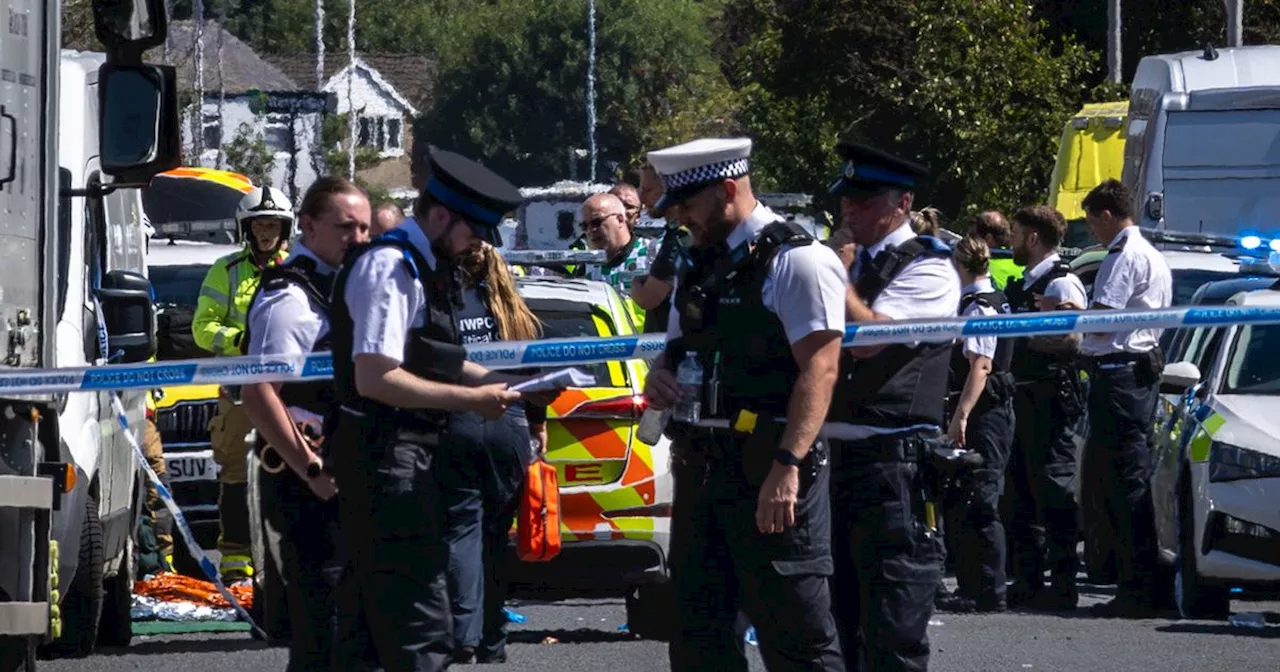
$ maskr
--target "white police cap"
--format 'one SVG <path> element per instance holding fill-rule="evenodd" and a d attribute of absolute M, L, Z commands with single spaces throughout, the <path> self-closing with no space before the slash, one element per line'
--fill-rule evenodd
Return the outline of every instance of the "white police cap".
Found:
<path fill-rule="evenodd" d="M 649 152 L 647 156 L 663 184 L 664 191 L 655 208 L 661 210 L 676 204 L 701 190 L 706 185 L 723 180 L 741 177 L 749 173 L 750 154 L 753 144 L 751 138 L 734 138 L 730 139 L 704 138 L 671 147 Z"/>

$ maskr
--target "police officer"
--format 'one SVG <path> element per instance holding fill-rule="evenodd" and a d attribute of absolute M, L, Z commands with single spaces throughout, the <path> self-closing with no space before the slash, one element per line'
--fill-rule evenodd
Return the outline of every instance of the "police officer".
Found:
<path fill-rule="evenodd" d="M 641 204 L 647 208 L 647 214 L 654 219 L 664 219 L 665 226 L 660 242 L 650 264 L 648 274 L 633 279 L 630 296 L 640 308 L 647 311 L 644 327 L 645 333 L 667 333 L 672 287 L 676 272 L 676 262 L 690 245 L 689 233 L 674 215 L 667 217 L 665 212 L 656 207 L 662 192 L 660 180 L 651 164 L 645 163 L 640 170 L 640 184 L 639 195 Z"/>
<path fill-rule="evenodd" d="M 1013 573 L 1009 602 L 1050 611 L 1074 610 L 1078 600 L 1076 577 L 1079 562 L 1076 547 L 1079 536 L 1078 506 L 1071 486 L 1076 476 L 1078 428 L 1085 411 L 1080 372 L 1076 362 L 1079 346 L 1079 334 L 1014 339 L 1013 370 L 1015 381 L 1015 443 L 1010 459 L 1006 492 L 1010 513 L 1009 536 Z M 1066 235 L 1066 219 L 1052 207 L 1042 205 L 1023 208 L 1012 214 L 1013 259 L 1027 269 L 1023 278 L 1012 280 L 1006 291 L 1014 313 L 1060 310 L 1082 310 L 1089 304 L 1083 284 L 1056 252 Z M 1044 590 L 1044 566 L 1046 559 L 1051 577 L 1049 589 Z"/>
<path fill-rule="evenodd" d="M 415 215 L 366 246 L 351 249 L 335 281 L 330 315 L 334 373 L 335 409 L 325 418 L 338 489 L 341 526 L 350 546 L 359 601 L 365 609 L 381 663 L 389 670 L 443 670 L 454 647 L 445 575 L 447 552 L 441 538 L 441 512 L 433 460 L 452 411 L 471 411 L 495 420 L 522 397 L 506 385 L 527 378 L 494 373 L 466 359 L 454 318 L 458 287 L 452 259 L 483 241 L 495 242 L 502 214 L 515 208 L 522 198 L 514 186 L 485 167 L 455 153 L 433 150 L 430 155 L 433 170 L 415 207 Z"/>
<path fill-rule="evenodd" d="M 256 450 L 261 458 L 260 493 L 269 544 L 277 549 L 291 632 L 288 670 L 350 669 L 347 659 L 331 662 L 336 588 L 347 564 L 347 554 L 340 537 L 333 476 L 323 470 L 323 453 L 311 437 L 318 435 L 333 389 L 329 380 L 300 383 L 265 383 L 246 385 L 242 390 L 245 411 L 259 432 Z M 282 356 L 298 355 L 329 349 L 328 296 L 334 273 L 349 245 L 366 241 L 371 217 L 369 200 L 357 186 L 340 177 L 323 177 L 309 188 L 300 207 L 302 238 L 284 264 L 267 269 L 248 313 L 245 352 L 251 355 Z"/>
<path fill-rule="evenodd" d="M 954 518 L 948 517 L 946 533 L 953 543 L 958 592 L 938 605 L 942 609 L 961 612 L 1000 612 L 1006 610 L 1005 531 L 999 512 L 1005 469 L 1013 441 L 1014 421 L 1012 404 L 1013 380 L 1010 371 L 1012 340 L 988 335 L 962 339 L 954 348 L 951 367 L 954 384 L 962 388 L 948 427 L 948 437 L 980 459 L 981 463 L 957 474 L 959 500 Z M 952 259 L 963 283 L 960 315 L 968 317 L 1011 313 L 1005 294 L 994 289 L 989 273 L 991 258 L 985 241 L 968 236 L 957 243 Z"/>
<path fill-rule="evenodd" d="M 1088 334 L 1082 339 L 1082 353 L 1088 357 L 1091 371 L 1088 407 L 1090 426 L 1082 484 L 1085 488 L 1099 488 L 1105 493 L 1107 514 L 1115 532 L 1118 587 L 1115 599 L 1094 607 L 1095 614 L 1112 617 L 1147 617 L 1161 604 L 1154 599 L 1166 592 L 1155 585 L 1156 551 L 1152 504 L 1148 481 L 1152 468 L 1150 425 L 1164 360 L 1158 344 L 1161 329 L 1138 329 L 1130 332 Z M 1106 244 L 1109 250 L 1096 275 L 1091 310 L 1168 308 L 1172 299 L 1171 272 L 1162 255 L 1143 236 L 1133 222 L 1132 195 L 1118 180 L 1108 180 L 1091 191 L 1082 202 L 1088 224 L 1095 237 Z"/>
<path fill-rule="evenodd" d="M 243 336 L 249 303 L 257 290 L 263 269 L 281 263 L 287 255 L 283 248 L 293 232 L 294 220 L 292 205 L 282 191 L 271 187 L 258 187 L 246 194 L 238 205 L 235 216 L 244 249 L 217 260 L 206 273 L 192 321 L 193 339 L 199 347 L 218 356 L 236 356 L 242 353 Z M 244 438 L 253 427 L 232 389 L 220 388 L 217 412 L 208 424 L 214 459 L 219 467 L 219 532 L 220 572 L 224 580 L 231 582 L 246 580 L 252 576 L 253 569 L 250 542 L 247 490 L 247 457 L 249 448 Z"/>
<path fill-rule="evenodd" d="M 978 213 L 970 221 L 967 232 L 968 236 L 982 239 L 989 247 L 991 259 L 990 266 L 990 275 L 995 288 L 1004 289 L 1010 281 L 1021 277 L 1024 269 L 1012 258 L 1011 243 L 1011 226 L 1003 214 L 995 210 Z"/>
<path fill-rule="evenodd" d="M 761 655 L 768 670 L 843 670 L 830 601 L 830 523 L 826 445 L 818 436 L 834 382 L 843 327 L 844 274 L 834 254 L 756 201 L 748 178 L 750 139 L 699 139 L 647 154 L 666 186 L 660 207 L 677 208 L 700 249 L 681 263 L 669 323 L 667 349 L 646 382 L 646 397 L 657 410 L 695 401 L 684 398 L 671 370 L 688 358 L 701 363 L 705 383 L 701 390 L 702 425 L 679 424 L 686 458 L 703 460 L 703 478 L 676 485 L 670 561 L 677 600 L 677 630 L 669 649 L 672 670 L 747 670 L 747 663 L 734 621 L 740 606 L 757 629 Z"/>
<path fill-rule="evenodd" d="M 833 500 L 836 612 L 849 670 L 926 670 L 929 656 L 927 628 L 941 574 L 942 550 L 930 501 L 934 493 L 920 466 L 927 452 L 940 443 L 951 346 L 950 342 L 868 346 L 846 349 L 826 432 L 833 445 Z M 950 260 L 951 250 L 935 238 L 916 236 L 909 223 L 914 190 L 929 174 L 925 167 L 864 145 L 841 143 L 837 148 L 844 160 L 842 173 L 829 190 L 840 197 L 844 232 L 835 237 L 843 263 L 851 269 L 853 284 L 845 301 L 850 322 L 955 317 L 960 301 L 960 282 Z"/>

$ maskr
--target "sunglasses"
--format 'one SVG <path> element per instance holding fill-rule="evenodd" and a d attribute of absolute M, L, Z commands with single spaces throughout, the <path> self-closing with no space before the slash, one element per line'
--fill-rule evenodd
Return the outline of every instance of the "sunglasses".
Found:
<path fill-rule="evenodd" d="M 582 230 L 586 231 L 603 226 L 610 218 L 617 217 L 625 217 L 625 215 L 617 213 L 613 213 L 594 218 L 583 222 L 582 225 Z"/>

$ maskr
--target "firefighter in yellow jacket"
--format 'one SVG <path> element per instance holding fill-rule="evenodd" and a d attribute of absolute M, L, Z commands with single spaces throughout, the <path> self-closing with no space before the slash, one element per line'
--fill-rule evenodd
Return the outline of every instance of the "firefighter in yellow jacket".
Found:
<path fill-rule="evenodd" d="M 237 208 L 235 217 L 244 249 L 220 259 L 212 265 L 202 285 L 193 322 L 193 337 L 198 346 L 218 356 L 239 356 L 249 305 L 259 284 L 262 269 L 282 262 L 288 256 L 284 248 L 293 231 L 294 215 L 291 205 L 284 193 L 272 187 L 259 187 L 245 195 Z M 253 571 L 247 493 L 247 458 L 249 447 L 244 437 L 252 430 L 252 424 L 239 404 L 238 389 L 222 387 L 219 394 L 218 409 L 209 426 L 213 457 L 219 468 L 219 512 L 220 524 L 218 547 L 221 557 L 220 571 L 225 581 L 233 582 L 251 578 Z"/>

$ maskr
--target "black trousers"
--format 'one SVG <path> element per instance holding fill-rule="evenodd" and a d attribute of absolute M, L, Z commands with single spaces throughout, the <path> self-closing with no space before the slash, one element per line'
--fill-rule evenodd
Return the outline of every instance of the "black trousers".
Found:
<path fill-rule="evenodd" d="M 1006 589 L 1006 530 L 1000 515 L 1000 500 L 1004 490 L 1005 473 L 1014 437 L 1014 417 L 1012 399 L 997 403 L 980 402 L 984 405 L 969 417 L 966 430 L 967 447 L 982 456 L 984 465 L 961 476 L 954 517 L 948 520 L 946 533 L 952 537 L 959 594 L 985 604 L 1005 599 Z"/>
<path fill-rule="evenodd" d="M 1153 467 L 1151 444 L 1151 421 L 1158 396 L 1158 383 L 1138 371 L 1138 363 L 1099 366 L 1092 375 L 1089 401 L 1090 425 L 1082 485 L 1086 489 L 1097 488 L 1104 499 L 1108 522 L 1112 527 L 1118 575 L 1117 597 L 1131 599 L 1150 605 L 1156 597 L 1156 548 L 1153 507 L 1149 483 Z"/>
<path fill-rule="evenodd" d="M 1019 421 L 1015 424 L 1015 441 L 1009 465 L 1006 496 L 1010 501 L 1009 539 L 1014 581 L 1035 590 L 1042 586 L 1046 560 L 1055 589 L 1073 590 L 1079 561 L 1076 548 L 1080 533 L 1079 506 L 1072 488 L 1077 468 L 1079 414 L 1068 415 L 1060 402 L 1058 384 L 1051 380 L 1019 383 L 1014 398 L 1014 412 Z"/>
<path fill-rule="evenodd" d="M 284 588 L 291 632 L 288 671 L 370 669 L 378 668 L 376 654 L 369 645 L 369 634 L 363 618 L 338 620 L 339 586 L 349 565 L 349 554 L 339 526 L 337 501 L 321 502 L 294 472 L 287 469 L 277 474 L 261 473 L 260 482 L 263 515 L 269 539 L 278 539 L 281 578 Z"/>
<path fill-rule="evenodd" d="M 829 467 L 826 448 L 820 443 L 801 466 L 801 489 L 796 509 L 796 525 L 781 534 L 760 534 L 754 522 L 760 487 L 748 484 L 739 459 L 733 459 L 734 447 L 703 434 L 691 439 L 694 447 L 690 463 L 674 465 L 676 482 L 669 561 L 677 598 L 677 630 L 668 648 L 672 672 L 744 672 L 748 669 L 740 627 L 735 626 L 740 609 L 755 627 L 761 654 L 767 670 L 843 671 L 832 610 L 829 580 L 833 568 L 830 553 Z M 703 461 L 718 448 L 726 457 Z"/>
<path fill-rule="evenodd" d="M 528 425 L 521 413 L 490 422 L 473 413 L 455 413 L 441 452 L 438 473 L 444 507 L 444 538 L 449 554 L 447 576 L 451 602 L 455 645 L 473 647 L 480 658 L 494 658 L 505 653 L 507 620 L 503 611 L 508 585 L 501 571 L 509 546 L 509 533 L 518 507 L 526 470 L 533 458 Z"/>
<path fill-rule="evenodd" d="M 833 442 L 835 465 L 832 482 L 833 541 L 836 566 L 834 581 L 835 610 L 847 671 L 927 671 L 930 649 L 927 631 L 942 570 L 943 550 L 941 538 L 926 526 L 923 515 L 925 499 L 916 461 L 876 459 L 895 449 L 884 439 Z"/>
<path fill-rule="evenodd" d="M 442 539 L 442 510 L 435 470 L 439 435 L 400 429 L 390 422 L 377 422 L 373 416 L 359 416 L 343 410 L 330 439 L 339 493 L 340 523 L 352 552 L 352 585 L 341 608 L 347 618 L 358 608 L 364 611 L 380 661 L 387 671 L 435 672 L 446 668 L 452 650 L 453 640 L 446 580 L 447 552 Z"/>

